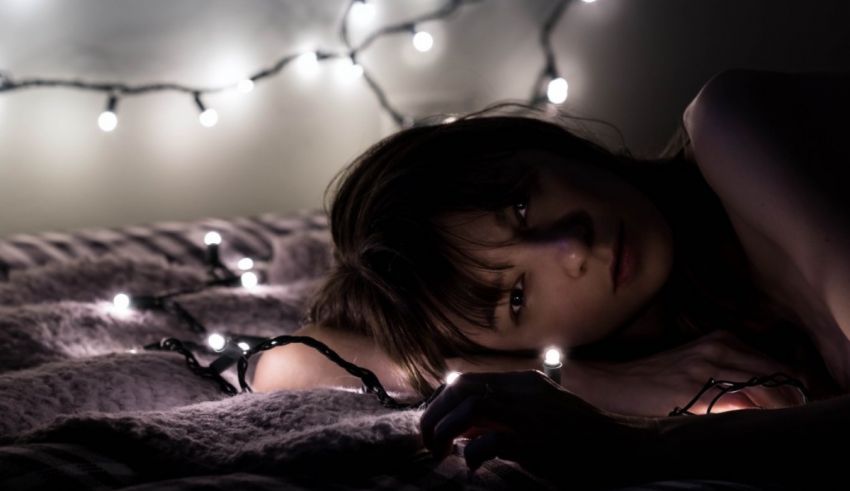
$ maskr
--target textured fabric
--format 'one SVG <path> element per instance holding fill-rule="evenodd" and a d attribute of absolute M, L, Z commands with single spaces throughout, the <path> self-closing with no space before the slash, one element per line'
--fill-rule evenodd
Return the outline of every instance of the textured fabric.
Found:
<path fill-rule="evenodd" d="M 205 256 L 204 235 L 209 231 L 218 231 L 222 236 L 221 257 L 227 263 L 234 263 L 245 256 L 261 261 L 268 261 L 274 256 L 274 243 L 283 237 L 307 231 L 328 231 L 327 217 L 321 210 L 305 209 L 283 215 L 268 213 L 253 217 L 240 217 L 228 219 L 211 218 L 190 222 L 162 222 L 144 226 L 88 229 L 69 233 L 47 232 L 40 234 L 17 234 L 0 240 L 0 281 L 6 280 L 13 271 L 56 262 L 64 262 L 86 256 L 97 256 L 108 253 L 121 258 L 137 258 L 141 256 L 156 256 L 164 258 L 170 262 L 191 265 L 203 265 Z M 329 241 L 325 239 L 326 249 Z"/>

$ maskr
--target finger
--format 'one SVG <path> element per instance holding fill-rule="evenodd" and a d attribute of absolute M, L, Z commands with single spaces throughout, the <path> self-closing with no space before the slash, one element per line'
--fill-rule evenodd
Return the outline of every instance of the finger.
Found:
<path fill-rule="evenodd" d="M 469 374 L 462 374 L 450 385 L 441 386 L 442 390 L 436 398 L 431 401 L 421 416 L 419 425 L 424 445 L 430 449 L 432 446 L 433 434 L 435 426 L 450 412 L 470 394 L 470 385 L 468 381 L 473 376 Z"/>
<path fill-rule="evenodd" d="M 473 437 L 488 429 L 505 427 L 504 425 L 492 419 L 492 411 L 488 410 L 491 405 L 481 396 L 472 394 L 439 422 L 434 429 L 432 445 L 432 453 L 441 458 L 448 454 L 451 450 L 454 439 L 461 436 Z"/>
<path fill-rule="evenodd" d="M 464 449 L 464 455 L 468 468 L 473 471 L 479 467 L 486 461 L 495 458 L 501 458 L 511 460 L 517 460 L 517 453 L 522 447 L 516 434 L 511 432 L 493 431 L 485 433 L 469 442 Z"/>
<path fill-rule="evenodd" d="M 424 443 L 428 448 L 432 443 L 434 428 L 444 417 L 471 395 L 482 395 L 485 391 L 485 384 L 490 384 L 501 392 L 509 391 L 514 394 L 518 385 L 521 389 L 527 375 L 520 375 L 524 372 L 501 372 L 497 373 L 465 373 L 460 375 L 452 384 L 447 386 L 428 406 L 420 419 L 420 432 Z"/>

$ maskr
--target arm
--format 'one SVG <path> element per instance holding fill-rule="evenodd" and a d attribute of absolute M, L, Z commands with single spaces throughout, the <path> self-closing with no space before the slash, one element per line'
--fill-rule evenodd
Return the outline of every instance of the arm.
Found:
<path fill-rule="evenodd" d="M 300 343 L 288 344 L 263 352 L 260 356 L 252 382 L 253 389 L 258 392 L 265 392 L 284 389 L 304 389 L 321 386 L 331 386 L 358 389 L 363 385 L 360 379 L 350 374 L 313 348 Z M 374 372 L 386 390 L 404 392 L 412 391 L 407 385 L 402 372 L 371 340 L 339 330 L 312 325 L 307 325 L 292 334 L 311 337 L 327 345 L 344 359 Z"/>
<path fill-rule="evenodd" d="M 850 252 L 850 195 L 846 190 L 850 180 L 850 152 L 845 142 L 850 129 L 850 73 L 831 73 L 821 72 L 792 74 L 744 70 L 731 70 L 719 74 L 708 82 L 685 111 L 684 124 L 691 137 L 695 157 L 705 178 L 726 204 L 730 204 L 750 225 L 765 236 L 777 240 L 816 296 L 823 301 L 846 336 L 850 337 Z"/>
<path fill-rule="evenodd" d="M 472 470 L 494 457 L 515 461 L 530 471 L 564 488 L 575 489 L 607 489 L 611 487 L 673 479 L 721 479 L 763 485 L 783 485 L 782 489 L 845 489 L 850 479 L 846 474 L 842 448 L 850 436 L 846 415 L 850 410 L 850 395 L 797 407 L 772 410 L 743 410 L 711 415 L 651 418 L 622 416 L 595 408 L 573 394 L 554 385 L 538 371 L 465 374 L 433 400 L 421 417 L 420 428 L 424 445 L 438 458 L 447 456 L 456 437 L 469 437 L 463 455 Z"/>

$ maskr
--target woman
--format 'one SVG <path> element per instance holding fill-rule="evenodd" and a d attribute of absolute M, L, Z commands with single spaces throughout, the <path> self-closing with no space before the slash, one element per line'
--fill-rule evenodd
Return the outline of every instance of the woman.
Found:
<path fill-rule="evenodd" d="M 345 358 L 374 370 L 389 387 L 429 393 L 451 367 L 467 372 L 444 390 L 422 416 L 424 443 L 438 455 L 446 452 L 456 436 L 476 437 L 464 449 L 471 468 L 496 455 L 513 460 L 551 478 L 605 484 L 605 479 L 586 475 L 602 462 L 628 468 L 627 479 L 707 476 L 773 482 L 768 472 L 751 472 L 752 455 L 783 457 L 789 445 L 808 446 L 793 458 L 810 464 L 829 462 L 830 453 L 812 448 L 819 438 L 846 436 L 839 414 L 848 409 L 850 326 L 850 204 L 838 183 L 850 182 L 850 172 L 835 163 L 848 155 L 836 144 L 849 125 L 837 117 L 850 108 L 846 75 L 727 71 L 711 79 L 687 108 L 683 120 L 688 139 L 662 159 L 644 160 L 613 153 L 554 124 L 530 118 L 472 116 L 447 125 L 409 129 L 381 141 L 350 166 L 338 188 L 330 215 L 337 264 L 310 307 L 310 325 L 300 332 L 327 342 Z M 804 382 L 818 402 L 803 406 L 792 389 L 758 387 L 725 396 L 713 412 L 754 407 L 778 409 L 765 412 L 740 411 L 697 418 L 664 418 L 672 408 L 683 405 L 711 378 L 741 381 L 782 371 Z M 262 356 L 253 383 L 259 391 L 332 382 L 342 372 L 318 361 L 320 356 L 289 345 Z M 568 353 L 559 388 L 532 369 L 541 367 L 536 354 L 554 344 Z M 582 452 L 550 451 L 559 436 Z M 577 471 L 567 478 L 558 474 L 568 455 Z M 708 397 L 691 409 L 705 413 Z"/>

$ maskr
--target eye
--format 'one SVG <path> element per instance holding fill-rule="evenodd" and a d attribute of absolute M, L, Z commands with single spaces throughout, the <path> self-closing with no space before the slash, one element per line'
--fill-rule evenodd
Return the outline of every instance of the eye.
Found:
<path fill-rule="evenodd" d="M 511 315 L 515 322 L 517 322 L 520 315 L 520 311 L 524 305 L 524 276 L 520 278 L 520 279 L 514 289 L 511 290 L 509 300 L 509 306 L 511 311 Z"/>

